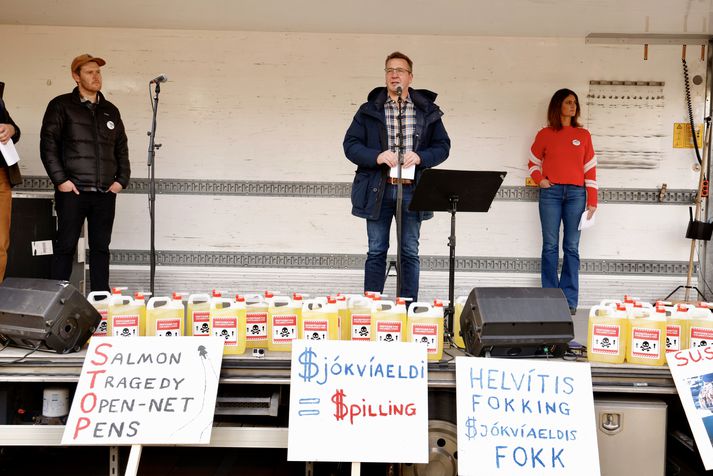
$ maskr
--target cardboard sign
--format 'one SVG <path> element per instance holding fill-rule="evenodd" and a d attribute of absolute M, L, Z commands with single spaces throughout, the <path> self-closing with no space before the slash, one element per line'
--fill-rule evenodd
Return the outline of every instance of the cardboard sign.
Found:
<path fill-rule="evenodd" d="M 178 340 L 158 337 L 146 337 L 123 339 L 93 337 L 89 345 L 62 440 L 62 445 L 134 445 L 157 444 L 208 444 L 210 439 L 223 351 L 223 340 L 215 337 L 182 337 Z"/>
<path fill-rule="evenodd" d="M 600 476 L 590 365 L 583 363 L 572 363 L 557 361 L 456 357 L 458 466 L 460 475 L 496 476 L 569 475 L 575 472 L 580 476 Z"/>
<path fill-rule="evenodd" d="M 293 343 L 292 354 L 288 447 L 288 461 L 390 462 L 428 463 L 428 418 L 427 385 L 428 380 L 426 347 L 420 344 L 337 341 L 312 341 L 298 340 Z"/>
<path fill-rule="evenodd" d="M 684 409 L 700 455 L 706 470 L 713 470 L 713 347 L 697 347 L 670 353 L 666 355 L 670 371 L 675 383 L 678 395 Z"/>

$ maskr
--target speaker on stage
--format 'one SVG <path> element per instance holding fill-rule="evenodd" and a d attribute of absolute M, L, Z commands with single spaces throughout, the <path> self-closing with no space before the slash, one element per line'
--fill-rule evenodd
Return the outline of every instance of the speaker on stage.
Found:
<path fill-rule="evenodd" d="M 64 281 L 23 278 L 7 278 L 0 286 L 0 340 L 12 346 L 34 349 L 51 350 L 61 354 L 79 350 L 94 332 L 101 320 L 100 313 L 72 285 Z"/>
<path fill-rule="evenodd" d="M 479 287 L 472 290 L 464 306 L 461 316 L 461 330 L 468 353 L 475 356 L 512 357 L 560 356 L 566 351 L 567 344 L 574 338 L 574 327 L 568 304 L 561 289 L 553 288 L 488 287 Z"/>

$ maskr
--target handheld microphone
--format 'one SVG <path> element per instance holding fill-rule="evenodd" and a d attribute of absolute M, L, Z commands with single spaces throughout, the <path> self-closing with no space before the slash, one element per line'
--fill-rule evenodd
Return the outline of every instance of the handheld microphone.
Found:
<path fill-rule="evenodd" d="M 169 79 L 168 78 L 165 74 L 160 74 L 160 75 L 150 81 L 149 84 L 157 84 L 165 82 Z"/>
<path fill-rule="evenodd" d="M 402 85 L 401 87 L 400 85 L 396 87 L 396 92 L 399 97 L 402 95 L 402 90 L 403 92 Z"/>

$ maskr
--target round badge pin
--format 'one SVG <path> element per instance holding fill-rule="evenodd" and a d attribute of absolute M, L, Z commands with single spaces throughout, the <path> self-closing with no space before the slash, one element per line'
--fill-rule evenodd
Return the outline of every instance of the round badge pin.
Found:
<path fill-rule="evenodd" d="M 574 146 L 578 146 L 582 143 L 579 140 L 575 139 L 571 141 Z"/>
<path fill-rule="evenodd" d="M 115 123 L 114 125 L 113 121 L 107 121 L 107 123 L 106 124 L 108 129 L 113 130 L 115 127 Z"/>

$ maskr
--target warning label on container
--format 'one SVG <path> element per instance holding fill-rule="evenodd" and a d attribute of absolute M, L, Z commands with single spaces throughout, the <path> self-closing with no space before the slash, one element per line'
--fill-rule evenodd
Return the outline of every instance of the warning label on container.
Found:
<path fill-rule="evenodd" d="M 427 354 L 436 354 L 438 351 L 437 339 L 438 333 L 438 326 L 435 324 L 413 324 L 411 328 L 411 341 L 413 342 L 427 345 Z"/>
<path fill-rule="evenodd" d="M 237 319 L 234 317 L 216 317 L 213 321 L 213 336 L 224 339 L 224 345 L 229 346 L 233 346 L 237 345 L 238 336 L 237 333 Z"/>
<path fill-rule="evenodd" d="M 371 314 L 351 314 L 351 340 L 356 341 L 369 341 L 371 337 L 370 333 L 371 327 Z"/>
<path fill-rule="evenodd" d="M 289 315 L 274 315 L 271 317 L 272 321 L 272 344 L 290 344 L 297 336 L 297 316 L 293 314 Z"/>
<path fill-rule="evenodd" d="M 192 326 L 193 336 L 204 336 L 206 337 L 210 335 L 210 326 L 209 319 L 210 313 L 207 311 L 194 311 L 192 314 Z"/>
<path fill-rule="evenodd" d="M 263 312 L 247 312 L 246 317 L 246 333 L 248 342 L 263 341 L 267 341 L 267 312 L 261 311 Z"/>
<path fill-rule="evenodd" d="M 611 325 L 595 324 L 592 328 L 592 342 L 591 347 L 588 351 L 595 354 L 616 355 L 619 353 L 620 345 L 620 334 L 621 330 L 619 325 Z"/>
<path fill-rule="evenodd" d="M 666 352 L 675 352 L 681 350 L 681 325 L 666 325 Z"/>
<path fill-rule="evenodd" d="M 661 350 L 659 344 L 659 340 L 661 336 L 661 330 L 648 328 L 632 328 L 632 345 L 631 350 L 632 356 L 642 358 L 655 360 L 661 357 Z"/>
<path fill-rule="evenodd" d="M 107 336 L 108 324 L 107 320 L 108 310 L 100 310 L 99 313 L 101 316 L 101 320 L 96 330 L 92 336 L 102 337 Z"/>
<path fill-rule="evenodd" d="M 309 340 L 327 340 L 328 336 L 328 320 L 323 320 L 312 319 L 303 321 L 303 333 L 304 339 Z"/>
<path fill-rule="evenodd" d="M 167 337 L 179 337 L 181 333 L 180 332 L 180 319 L 176 318 L 167 318 L 163 319 L 156 320 L 156 336 Z"/>
<path fill-rule="evenodd" d="M 112 335 L 118 337 L 134 337 L 139 335 L 139 315 L 117 315 L 112 317 Z"/>
<path fill-rule="evenodd" d="M 713 328 L 699 327 L 691 327 L 690 332 L 690 337 L 689 348 L 701 347 L 705 347 L 713 343 Z"/>
<path fill-rule="evenodd" d="M 381 321 L 377 321 L 376 326 L 376 339 L 380 342 L 401 342 L 402 322 L 400 321 L 389 321 L 383 320 Z"/>

